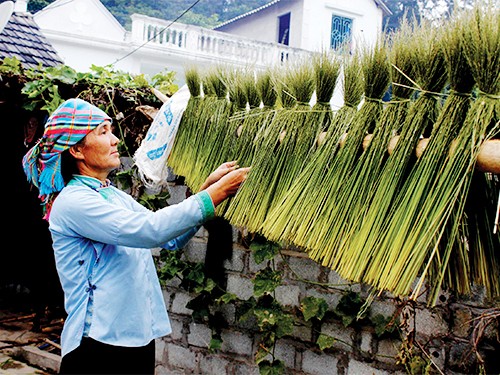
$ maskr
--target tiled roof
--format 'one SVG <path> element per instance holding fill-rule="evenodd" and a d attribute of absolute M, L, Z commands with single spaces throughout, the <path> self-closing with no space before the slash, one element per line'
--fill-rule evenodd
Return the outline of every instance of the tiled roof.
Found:
<path fill-rule="evenodd" d="M 14 12 L 0 34 L 0 60 L 6 57 L 15 57 L 20 60 L 24 68 L 37 68 L 41 63 L 42 67 L 56 66 L 64 63 L 55 50 L 43 34 L 30 13 L 26 12 Z"/>

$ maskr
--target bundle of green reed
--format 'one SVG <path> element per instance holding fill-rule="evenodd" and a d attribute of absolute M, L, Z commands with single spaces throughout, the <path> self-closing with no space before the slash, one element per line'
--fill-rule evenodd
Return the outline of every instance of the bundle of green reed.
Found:
<path fill-rule="evenodd" d="M 464 209 L 466 221 L 464 227 L 468 229 L 466 235 L 469 241 L 469 251 L 465 255 L 469 256 L 463 261 L 469 267 L 465 270 L 469 284 L 462 280 L 462 273 L 457 272 L 457 268 L 448 267 L 454 272 L 449 272 L 448 278 L 453 280 L 452 288 L 462 294 L 469 294 L 472 285 L 484 285 L 487 297 L 493 299 L 500 297 L 500 259 L 498 255 L 500 251 L 500 232 L 495 227 L 495 219 L 499 212 L 498 203 L 500 196 L 500 185 L 499 176 L 489 173 L 480 172 L 476 170 L 473 174 L 471 184 Z M 456 257 L 452 256 L 450 261 L 456 264 Z"/>
<path fill-rule="evenodd" d="M 186 183 L 193 191 L 197 191 L 210 172 L 207 172 L 213 154 L 222 151 L 219 149 L 214 149 L 217 136 L 226 129 L 233 107 L 227 96 L 228 90 L 223 78 L 227 73 L 227 68 L 219 65 L 209 70 L 203 80 L 204 99 L 201 106 L 198 116 L 198 123 L 196 136 L 193 141 L 195 150 L 191 157 L 192 164 L 189 176 L 186 174 Z M 215 167 L 211 165 L 212 169 Z"/>
<path fill-rule="evenodd" d="M 331 167 L 338 151 L 341 137 L 345 133 L 356 113 L 363 94 L 363 78 L 360 54 L 356 53 L 343 56 L 341 81 L 344 101 L 343 105 L 334 115 L 323 142 L 297 177 L 287 193 L 268 215 L 264 223 L 263 232 L 267 238 L 276 241 L 284 241 L 290 243 L 295 243 L 295 237 L 298 227 L 310 227 L 316 214 L 328 196 L 328 189 L 318 189 L 319 186 L 324 186 L 327 172 Z"/>
<path fill-rule="evenodd" d="M 390 78 L 390 69 L 387 45 L 384 40 L 379 39 L 375 45 L 370 47 L 367 46 L 363 52 L 362 65 L 364 80 L 364 101 L 349 127 L 345 144 L 340 149 L 327 173 L 326 183 L 318 188 L 322 190 L 325 189 L 329 192 L 321 194 L 327 198 L 319 209 L 310 228 L 300 227 L 297 232 L 296 243 L 308 250 L 310 258 L 322 262 L 330 258 L 330 254 L 335 250 L 331 245 L 330 229 L 335 224 L 332 214 L 336 206 L 342 203 L 338 200 L 341 188 L 348 180 L 362 152 L 362 144 L 366 135 L 373 132 L 383 109 L 382 99 L 389 86 Z"/>
<path fill-rule="evenodd" d="M 328 137 L 335 132 L 331 126 L 333 115 L 330 103 L 340 72 L 341 61 L 338 57 L 328 52 L 325 52 L 314 55 L 312 60 L 315 85 L 316 89 L 316 102 L 313 106 L 311 111 L 307 113 L 303 127 L 310 129 L 316 129 L 317 137 L 316 143 L 312 145 L 311 152 L 315 152 L 320 149 L 324 141 L 320 141 L 320 137 Z M 295 188 L 296 184 L 304 170 L 312 170 L 308 167 L 310 162 L 305 162 L 303 168 L 299 171 L 296 179 L 290 183 L 289 189 L 279 200 L 275 200 L 266 219 L 262 224 L 260 231 L 266 235 L 269 239 L 277 240 L 283 232 L 283 224 L 289 224 L 299 219 L 296 215 L 299 211 L 296 206 L 293 210 L 283 211 L 281 208 L 283 203 Z M 279 220 L 275 220 L 277 216 L 286 216 Z M 314 154 L 310 156 L 311 160 L 315 159 Z"/>
<path fill-rule="evenodd" d="M 268 69 L 257 74 L 256 80 L 252 71 L 245 75 L 242 82 L 249 106 L 249 110 L 244 115 L 243 122 L 237 130 L 236 141 L 234 146 L 232 160 L 237 160 L 240 166 L 250 166 L 254 165 L 254 159 L 258 149 L 263 146 L 263 142 L 266 138 L 276 113 L 275 105 L 277 97 L 277 93 L 272 81 L 272 70 Z M 220 215 L 225 217 L 229 205 L 237 205 L 239 201 L 233 204 L 233 197 L 224 203 L 224 207 L 220 209 Z M 235 114 L 233 118 L 240 116 L 240 114 Z"/>
<path fill-rule="evenodd" d="M 333 114 L 330 102 L 340 74 L 341 61 L 339 57 L 330 51 L 326 51 L 313 56 L 312 63 L 314 71 L 315 83 L 316 102 L 313 106 L 311 114 L 308 118 L 309 122 L 320 124 L 320 128 L 321 132 L 328 132 L 333 118 Z"/>
<path fill-rule="evenodd" d="M 471 92 L 474 82 L 469 65 L 465 57 L 461 41 L 462 23 L 453 18 L 446 26 L 442 26 L 441 39 L 450 90 L 432 130 L 427 146 L 411 170 L 396 198 L 392 215 L 384 231 L 385 237 L 374 256 L 373 275 L 375 267 L 382 266 L 386 272 L 383 280 L 379 281 L 378 286 L 400 293 L 407 293 L 419 274 L 424 278 L 430 274 L 424 272 L 434 266 L 434 272 L 429 280 L 433 285 L 431 299 L 435 299 L 440 288 L 441 282 L 447 268 L 453 241 L 457 233 L 459 221 L 455 220 L 450 226 L 449 241 L 444 246 L 439 243 L 445 238 L 441 230 L 449 213 L 433 209 L 443 206 L 442 202 L 434 202 L 435 206 L 423 215 L 422 211 L 433 194 L 434 186 L 446 160 L 452 140 L 457 134 L 464 121 L 471 103 Z M 437 251 L 441 246 L 443 251 L 441 254 Z M 452 208 L 454 202 L 447 202 Z"/>
<path fill-rule="evenodd" d="M 228 73 L 225 80 L 229 93 L 229 99 L 233 104 L 233 111 L 225 127 L 218 127 L 219 133 L 216 137 L 212 155 L 214 155 L 211 161 L 206 163 L 206 172 L 209 173 L 219 165 L 224 162 L 233 160 L 237 160 L 240 166 L 247 166 L 250 164 L 242 164 L 243 162 L 238 155 L 244 146 L 246 151 L 250 152 L 249 147 L 252 145 L 241 141 L 248 141 L 249 135 L 249 129 L 244 131 L 244 124 L 248 114 L 247 104 L 249 95 L 253 107 L 260 104 L 255 85 L 254 75 L 247 70 L 235 70 Z M 223 201 L 217 208 L 217 215 L 222 216 L 230 203 L 230 199 Z M 243 138 L 241 138 L 243 132 Z"/>
<path fill-rule="evenodd" d="M 269 132 L 270 142 L 264 142 L 272 148 L 265 149 L 261 148 L 247 180 L 233 200 L 241 199 L 248 204 L 240 211 L 238 215 L 234 215 L 232 204 L 227 212 L 230 216 L 230 221 L 235 225 L 244 226 L 251 232 L 257 232 L 264 221 L 268 211 L 274 203 L 278 199 L 287 191 L 307 157 L 317 134 L 317 128 L 310 128 L 307 124 L 306 118 L 311 109 L 309 102 L 314 91 L 314 79 L 313 72 L 309 65 L 304 62 L 290 64 L 284 72 L 280 99 L 285 108 L 277 113 L 272 124 L 272 131 Z M 296 102 L 291 106 L 289 102 Z M 251 196 L 245 199 L 246 194 Z"/>
<path fill-rule="evenodd" d="M 439 29 L 433 28 L 424 21 L 419 24 L 414 18 L 410 24 L 412 37 L 407 40 L 409 50 L 411 54 L 412 77 L 408 76 L 419 90 L 419 95 L 411 105 L 400 132 L 398 141 L 394 149 L 387 159 L 380 174 L 376 187 L 367 199 L 370 203 L 364 214 L 363 220 L 351 236 L 350 247 L 356 251 L 356 263 L 349 267 L 343 268 L 341 275 L 346 278 L 359 282 L 364 282 L 376 286 L 386 279 L 386 275 L 380 271 L 384 265 L 373 259 L 379 248 L 382 241 L 394 241 L 398 239 L 386 235 L 384 230 L 391 217 L 391 213 L 395 207 L 394 197 L 404 181 L 407 170 L 411 167 L 416 145 L 422 134 L 431 129 L 440 111 L 440 93 L 446 83 L 446 70 L 442 44 L 438 42 Z M 387 254 L 387 256 L 396 256 L 399 254 Z M 379 267 L 376 271 L 375 264 Z"/>
<path fill-rule="evenodd" d="M 357 258 L 356 249 L 349 246 L 351 235 L 357 231 L 367 209 L 371 203 L 368 199 L 379 181 L 379 177 L 387 158 L 387 147 L 391 138 L 400 131 L 409 109 L 410 99 L 414 91 L 406 75 L 412 75 L 411 71 L 412 67 L 411 50 L 408 44 L 408 40 L 413 37 L 409 24 L 404 20 L 396 33 L 388 36 L 389 46 L 389 54 L 392 94 L 376 124 L 375 131 L 364 139 L 368 144 L 347 180 L 340 188 L 338 195 L 338 201 L 343 203 L 334 206 L 331 215 L 333 220 L 328 234 L 330 247 L 329 258 L 323 259 L 323 264 L 343 272 L 347 268 L 356 266 Z"/>
<path fill-rule="evenodd" d="M 245 90 L 243 86 L 243 71 L 238 69 L 228 70 L 221 72 L 219 79 L 227 89 L 230 105 L 225 107 L 225 110 L 220 117 L 216 118 L 209 137 L 207 140 L 207 146 L 204 153 L 198 161 L 202 166 L 200 174 L 201 180 L 205 180 L 211 172 L 224 162 L 232 160 L 233 156 L 236 139 L 236 132 L 244 117 L 241 115 L 246 113 L 247 102 Z"/>
<path fill-rule="evenodd" d="M 188 67 L 185 71 L 186 84 L 190 92 L 190 96 L 182 117 L 168 160 L 168 164 L 177 175 L 184 176 L 187 170 L 186 167 L 191 165 L 187 164 L 192 146 L 191 141 L 195 136 L 196 123 L 200 106 L 200 102 L 203 100 L 201 96 L 201 79 L 197 67 Z"/>
<path fill-rule="evenodd" d="M 474 169 L 481 145 L 486 141 L 499 136 L 500 126 L 500 10 L 492 5 L 478 3 L 472 10 L 461 14 L 460 20 L 463 24 L 460 36 L 464 55 L 471 68 L 472 74 L 477 85 L 477 98 L 472 104 L 453 144 L 448 158 L 440 170 L 435 183 L 436 189 L 425 202 L 422 209 L 433 214 L 435 209 L 432 205 L 443 205 L 441 220 L 438 224 L 426 225 L 423 229 L 441 233 L 454 227 L 448 223 L 452 220 L 459 222 L 464 216 L 464 211 L 468 208 L 467 215 L 471 216 L 467 223 L 468 247 L 464 249 L 456 257 L 457 250 L 452 254 L 455 261 L 458 257 L 465 258 L 465 265 L 452 270 L 439 270 L 435 273 L 440 280 L 446 271 L 449 284 L 456 289 L 467 292 L 474 283 L 485 286 L 488 297 L 497 298 L 500 294 L 500 270 L 497 252 L 500 248 L 500 235 L 493 230 L 492 222 L 498 209 L 497 203 L 498 195 L 498 179 L 491 175 Z M 447 259 L 451 256 L 452 247 L 456 242 L 450 241 L 444 249 L 433 249 L 431 256 Z M 470 274 L 465 277 L 460 273 L 470 269 Z M 476 198 L 482 199 L 480 204 L 472 204 Z M 476 196 L 469 199 L 471 192 Z"/>
<path fill-rule="evenodd" d="M 258 73 L 256 79 L 253 72 L 246 75 L 243 81 L 243 85 L 249 107 L 249 111 L 245 115 L 241 129 L 238 134 L 236 146 L 234 152 L 233 159 L 238 161 L 241 166 L 252 166 L 257 151 L 261 145 L 260 138 L 265 138 L 276 113 L 275 107 L 277 98 L 277 93 L 272 82 L 272 70 L 268 70 Z"/>

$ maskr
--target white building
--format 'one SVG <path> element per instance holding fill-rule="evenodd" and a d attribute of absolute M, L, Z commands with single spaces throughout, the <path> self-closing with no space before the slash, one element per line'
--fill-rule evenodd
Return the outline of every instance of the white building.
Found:
<path fill-rule="evenodd" d="M 361 43 L 372 45 L 382 31 L 382 22 L 384 15 L 391 15 L 390 11 L 382 1 L 378 0 L 275 0 L 259 8 L 227 21 L 215 28 L 217 30 L 270 43 L 281 43 L 291 47 L 314 51 L 337 49 L 344 41 L 354 49 Z"/>
<path fill-rule="evenodd" d="M 132 22 L 131 31 L 126 31 L 99 0 L 57 0 L 35 14 L 34 18 L 43 33 L 66 64 L 78 71 L 87 72 L 92 65 L 107 66 L 134 74 L 142 73 L 151 76 L 162 71 L 176 71 L 176 84 L 185 84 L 184 71 L 189 64 L 201 67 L 223 64 L 260 69 L 296 59 L 307 57 L 314 51 L 336 48 L 345 40 L 353 49 L 360 43 L 373 43 L 381 33 L 383 16 L 391 13 L 381 0 L 275 0 L 259 8 L 220 25 L 215 30 L 135 14 L 131 16 Z M 336 91 L 334 102 L 342 101 L 342 94 Z"/>

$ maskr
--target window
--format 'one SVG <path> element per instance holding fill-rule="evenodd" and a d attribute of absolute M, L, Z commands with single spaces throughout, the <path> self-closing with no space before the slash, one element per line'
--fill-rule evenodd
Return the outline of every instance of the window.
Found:
<path fill-rule="evenodd" d="M 335 15 L 333 15 L 332 18 L 331 41 L 331 48 L 335 50 L 339 49 L 345 44 L 349 44 L 351 41 L 351 33 L 353 21 L 352 19 Z"/>
<path fill-rule="evenodd" d="M 288 13 L 278 17 L 279 28 L 278 29 L 278 43 L 284 44 L 285 45 L 289 45 L 290 23 L 291 13 Z"/>

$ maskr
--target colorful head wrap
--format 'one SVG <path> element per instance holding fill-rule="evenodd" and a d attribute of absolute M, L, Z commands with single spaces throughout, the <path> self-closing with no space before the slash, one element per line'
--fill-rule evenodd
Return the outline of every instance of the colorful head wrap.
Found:
<path fill-rule="evenodd" d="M 77 143 L 102 122 L 111 119 L 105 112 L 93 105 L 81 99 L 76 98 L 66 100 L 56 109 L 46 122 L 43 136 L 26 154 L 22 160 L 23 168 L 29 182 L 39 189 L 39 196 L 44 207 L 44 218 L 48 219 L 51 205 L 56 193 L 62 190 L 64 182 L 61 172 L 61 153 Z"/>

